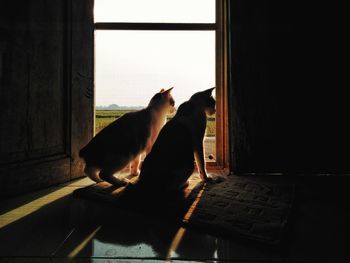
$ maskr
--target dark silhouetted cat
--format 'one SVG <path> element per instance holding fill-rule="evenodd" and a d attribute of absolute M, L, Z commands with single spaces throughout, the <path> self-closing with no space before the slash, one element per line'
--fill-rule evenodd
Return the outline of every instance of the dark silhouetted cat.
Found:
<path fill-rule="evenodd" d="M 170 192 L 179 190 L 185 187 L 188 179 L 194 171 L 194 161 L 196 161 L 197 166 L 200 176 L 204 182 L 212 179 L 208 177 L 205 165 L 203 143 L 207 121 L 207 114 L 211 115 L 215 113 L 215 100 L 211 94 L 214 88 L 196 93 L 187 101 L 180 105 L 175 116 L 163 127 L 151 151 L 146 157 L 142 165 L 139 178 L 134 187 L 141 189 L 148 189 L 152 188 L 157 190 Z"/>
<path fill-rule="evenodd" d="M 113 176 L 113 174 L 121 170 L 130 164 L 130 175 L 135 176 L 139 175 L 139 168 L 141 156 L 144 152 L 149 153 L 161 129 L 166 122 L 166 115 L 174 111 L 174 106 L 175 102 L 171 95 L 172 88 L 165 91 L 162 89 L 159 93 L 155 94 L 146 108 L 135 112 L 130 112 L 125 114 L 121 117 L 113 122 L 102 130 L 80 151 L 80 155 L 86 162 L 85 172 L 90 178 L 96 182 L 105 181 L 117 186 L 121 186 L 127 183 Z"/>

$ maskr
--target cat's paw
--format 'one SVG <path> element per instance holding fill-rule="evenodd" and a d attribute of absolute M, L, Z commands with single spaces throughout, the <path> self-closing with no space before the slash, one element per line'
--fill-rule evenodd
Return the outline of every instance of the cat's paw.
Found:
<path fill-rule="evenodd" d="M 225 181 L 225 178 L 221 176 L 214 176 L 211 175 L 207 176 L 207 177 L 204 182 L 206 183 L 213 184 L 219 183 Z"/>
<path fill-rule="evenodd" d="M 127 179 L 131 179 L 135 177 L 138 177 L 140 174 L 140 170 L 139 169 L 135 171 L 134 170 L 130 170 L 130 174 L 126 176 Z"/>
<path fill-rule="evenodd" d="M 118 187 L 122 187 L 128 185 L 129 182 L 127 180 L 123 180 L 116 178 L 114 179 L 117 179 L 109 182 L 114 186 L 120 188 Z"/>

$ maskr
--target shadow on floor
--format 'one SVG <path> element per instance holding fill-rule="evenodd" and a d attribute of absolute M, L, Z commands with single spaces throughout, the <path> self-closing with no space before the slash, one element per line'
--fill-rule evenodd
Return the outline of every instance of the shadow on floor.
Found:
<path fill-rule="evenodd" d="M 84 200 L 77 200 L 71 196 L 71 192 L 79 187 L 67 187 L 47 189 L 33 194 L 29 200 L 19 199 L 11 199 L 2 211 L 7 211 L 0 216 L 0 262 L 104 262 L 108 260 L 123 260 L 127 261 L 140 260 L 152 262 L 169 258 L 176 260 L 212 261 L 219 260 L 230 262 L 264 262 L 277 261 L 300 262 L 348 262 L 347 238 L 349 233 L 350 213 L 348 207 L 349 193 L 347 189 L 350 182 L 349 178 L 294 179 L 298 185 L 298 208 L 296 212 L 294 224 L 285 247 L 274 250 L 258 246 L 254 243 L 244 242 L 240 240 L 229 240 L 183 228 L 179 225 L 167 223 L 159 218 L 150 219 L 124 211 L 114 210 L 102 204 Z M 262 180 L 273 181 L 288 181 L 284 178 L 266 178 Z"/>

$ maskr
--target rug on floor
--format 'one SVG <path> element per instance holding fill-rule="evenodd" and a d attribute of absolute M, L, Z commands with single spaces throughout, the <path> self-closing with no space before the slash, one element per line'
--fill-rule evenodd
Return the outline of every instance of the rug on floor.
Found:
<path fill-rule="evenodd" d="M 196 201 L 194 201 L 183 220 L 191 226 L 194 226 L 218 235 L 227 237 L 238 236 L 272 244 L 280 244 L 287 225 L 288 219 L 291 213 L 294 196 L 294 185 L 280 185 L 263 183 L 230 176 L 226 181 L 206 187 L 199 195 Z"/>
<path fill-rule="evenodd" d="M 128 202 L 121 198 L 124 188 L 115 189 L 106 183 L 101 183 L 76 190 L 74 193 L 75 196 L 97 201 L 101 201 L 112 204 L 117 209 L 125 209 L 137 213 L 145 214 L 149 216 L 162 217 L 168 219 L 181 221 L 185 226 L 194 228 L 220 237 L 231 238 L 236 238 L 238 237 L 275 245 L 282 241 L 291 212 L 294 198 L 294 185 L 286 184 L 277 184 L 267 183 L 235 176 L 228 176 L 226 180 L 219 183 L 206 185 L 198 184 L 195 187 L 187 189 L 181 197 L 168 198 L 156 197 L 151 202 L 146 198 L 138 198 L 137 202 Z"/>

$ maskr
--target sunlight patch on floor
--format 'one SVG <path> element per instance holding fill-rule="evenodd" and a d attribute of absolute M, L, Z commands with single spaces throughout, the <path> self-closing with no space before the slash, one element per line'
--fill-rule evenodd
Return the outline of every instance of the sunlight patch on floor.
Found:
<path fill-rule="evenodd" d="M 93 238 L 101 228 L 102 226 L 100 225 L 93 231 L 76 247 L 69 253 L 68 258 L 73 258 L 77 256 Z"/>
<path fill-rule="evenodd" d="M 0 228 L 5 227 L 23 218 L 28 215 L 29 215 L 47 205 L 58 200 L 59 199 L 68 195 L 72 193 L 76 189 L 72 187 L 66 187 L 77 184 L 77 180 L 73 182 L 65 185 L 58 188 L 58 190 L 52 192 L 46 195 L 36 199 L 24 205 L 18 207 L 1 215 L 0 216 Z M 81 180 L 86 180 L 85 178 Z"/>
<path fill-rule="evenodd" d="M 166 258 L 167 261 L 174 257 L 175 255 L 174 254 L 177 249 L 179 246 L 185 234 L 186 230 L 185 228 L 181 227 L 180 227 L 175 235 L 171 244 L 169 247 L 169 249 Z"/>

